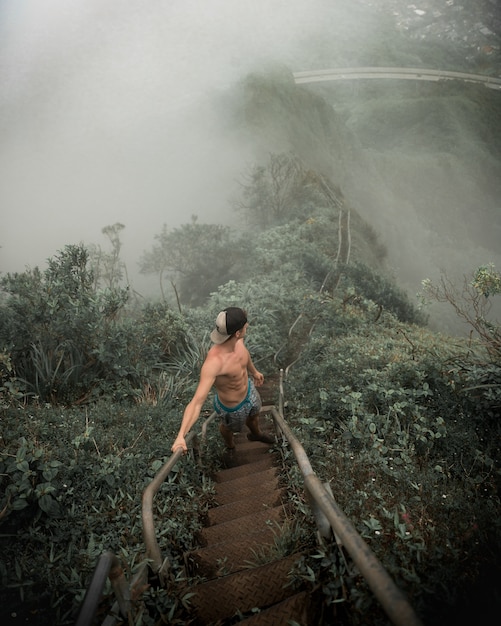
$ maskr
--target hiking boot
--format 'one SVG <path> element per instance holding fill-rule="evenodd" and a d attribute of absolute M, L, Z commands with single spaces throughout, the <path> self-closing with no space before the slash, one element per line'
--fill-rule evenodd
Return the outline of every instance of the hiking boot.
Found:
<path fill-rule="evenodd" d="M 275 438 L 271 436 L 261 433 L 258 435 L 252 434 L 254 433 L 249 433 L 246 438 L 250 441 L 257 441 L 271 445 L 275 443 Z"/>

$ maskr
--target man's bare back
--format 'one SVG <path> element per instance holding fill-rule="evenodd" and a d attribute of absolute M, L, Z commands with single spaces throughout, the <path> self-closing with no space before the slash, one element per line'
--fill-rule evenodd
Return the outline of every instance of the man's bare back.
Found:
<path fill-rule="evenodd" d="M 230 344 L 214 345 L 209 351 L 207 356 L 206 363 L 213 364 L 216 372 L 214 384 L 220 400 L 223 404 L 229 407 L 238 405 L 246 396 L 248 389 L 248 371 L 250 355 L 241 338 L 233 346 Z M 260 386 L 263 382 L 262 377 L 256 376 L 254 379 L 256 386 Z"/>
<path fill-rule="evenodd" d="M 211 389 L 215 387 L 219 401 L 228 408 L 236 407 L 245 400 L 250 389 L 249 374 L 257 387 L 264 383 L 264 375 L 257 370 L 244 343 L 244 339 L 248 325 L 245 310 L 230 307 L 219 314 L 218 319 L 227 316 L 227 312 L 235 312 L 241 320 L 236 329 L 229 331 L 226 324 L 222 333 L 216 322 L 216 330 L 211 333 L 211 338 L 215 344 L 210 349 L 201 370 L 199 383 L 192 399 L 188 404 L 185 409 L 178 435 L 172 447 L 173 453 L 179 448 L 187 451 L 185 437 L 197 420 L 203 405 Z M 254 437 L 262 441 L 264 440 L 259 430 L 257 415 L 249 415 L 247 423 Z M 232 433 L 220 423 L 220 430 L 228 446 L 231 447 Z M 219 334 L 223 336 L 221 340 L 213 336 Z"/>

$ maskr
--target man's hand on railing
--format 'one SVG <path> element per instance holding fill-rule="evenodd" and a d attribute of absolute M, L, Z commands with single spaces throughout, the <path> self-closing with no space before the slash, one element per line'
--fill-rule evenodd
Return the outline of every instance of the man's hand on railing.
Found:
<path fill-rule="evenodd" d="M 187 452 L 187 445 L 184 437 L 182 436 L 178 436 L 174 442 L 172 446 L 171 450 L 174 454 L 179 448 L 182 448 L 184 454 L 188 453 Z"/>

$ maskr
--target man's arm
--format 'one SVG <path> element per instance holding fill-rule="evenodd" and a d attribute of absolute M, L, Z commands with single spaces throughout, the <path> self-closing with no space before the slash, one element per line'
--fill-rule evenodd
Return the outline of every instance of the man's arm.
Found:
<path fill-rule="evenodd" d="M 171 449 L 174 453 L 180 446 L 186 453 L 187 447 L 185 437 L 199 418 L 202 407 L 215 381 L 216 375 L 214 365 L 206 362 L 202 367 L 200 376 L 200 380 L 194 395 L 192 399 L 186 407 L 183 416 L 180 428 L 177 436 Z"/>
<path fill-rule="evenodd" d="M 248 357 L 247 364 L 247 370 L 254 380 L 255 386 L 261 386 L 264 382 L 264 375 L 258 371 L 252 361 L 249 351 L 245 348 L 247 352 Z"/>

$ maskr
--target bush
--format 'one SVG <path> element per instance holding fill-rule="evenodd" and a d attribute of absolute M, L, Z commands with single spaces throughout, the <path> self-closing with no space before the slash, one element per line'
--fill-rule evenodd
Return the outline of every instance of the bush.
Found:
<path fill-rule="evenodd" d="M 182 413 L 181 403 L 167 412 L 165 407 L 126 406 L 102 401 L 90 408 L 57 410 L 46 407 L 23 409 L 8 408 L 3 412 L 0 460 L 0 504 L 2 532 L 0 539 L 1 616 L 5 619 L 15 609 L 20 617 L 31 610 L 30 624 L 73 624 L 98 557 L 106 550 L 114 551 L 122 560 L 128 577 L 144 555 L 141 527 L 141 495 L 144 488 L 170 453 L 170 446 L 179 426 Z M 200 515 L 204 499 L 210 498 L 210 483 L 202 484 L 195 464 L 186 461 L 174 471 L 157 498 L 158 513 L 169 511 L 169 532 L 160 539 L 161 549 L 171 555 L 174 573 L 182 568 L 182 552 L 194 545 L 194 532 L 200 528 Z"/>
<path fill-rule="evenodd" d="M 355 262 L 343 268 L 346 286 L 354 289 L 353 293 L 359 295 L 363 295 L 364 298 L 372 300 L 375 304 L 391 312 L 399 321 L 411 324 L 425 325 L 427 321 L 427 317 L 415 306 L 410 301 L 406 293 L 397 287 L 394 282 L 363 264 Z"/>
<path fill-rule="evenodd" d="M 49 268 L 43 273 L 36 268 L 23 274 L 7 275 L 0 282 L 7 295 L 0 308 L 0 345 L 4 347 L 4 370 L 9 366 L 8 381 L 3 382 L 4 395 L 9 385 L 10 394 L 22 394 L 53 404 L 84 402 L 105 395 L 117 399 L 134 398 L 143 393 L 145 388 L 158 378 L 168 362 L 185 344 L 186 329 L 180 315 L 174 313 L 166 304 L 148 303 L 140 310 L 127 309 L 128 289 L 96 291 L 92 272 L 87 267 L 87 251 L 81 246 L 67 246 L 65 250 L 49 261 Z"/>

